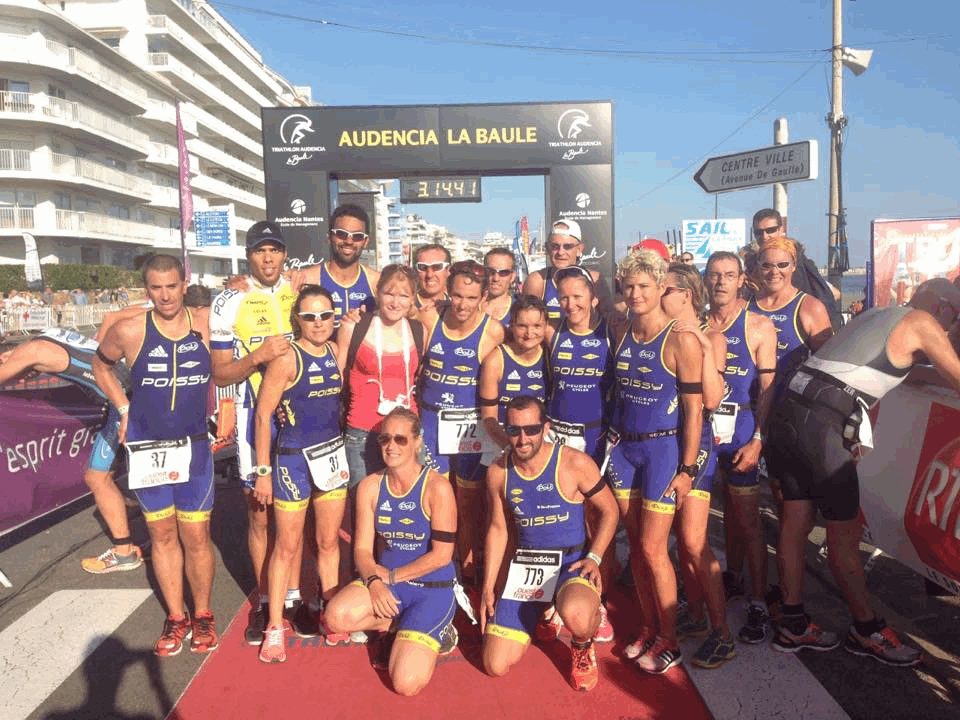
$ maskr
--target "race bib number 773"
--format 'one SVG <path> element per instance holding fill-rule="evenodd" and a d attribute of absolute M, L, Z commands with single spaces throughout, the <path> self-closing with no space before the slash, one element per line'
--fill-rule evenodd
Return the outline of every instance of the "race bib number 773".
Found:
<path fill-rule="evenodd" d="M 561 569 L 562 551 L 556 550 L 517 549 L 510 565 L 507 580 L 502 594 L 502 598 L 526 602 L 551 602 L 555 594 Z"/>

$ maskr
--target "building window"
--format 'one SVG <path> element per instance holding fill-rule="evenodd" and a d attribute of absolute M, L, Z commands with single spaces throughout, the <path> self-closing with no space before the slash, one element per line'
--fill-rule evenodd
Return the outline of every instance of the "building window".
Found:
<path fill-rule="evenodd" d="M 48 84 L 48 94 L 50 97 L 57 98 L 64 100 L 66 99 L 65 89 L 61 87 L 57 86 L 53 84 Z"/>
<path fill-rule="evenodd" d="M 112 48 L 118 49 L 120 44 L 120 38 L 114 37 L 108 38 L 102 38 L 102 41 L 107 45 Z"/>
<path fill-rule="evenodd" d="M 29 171 L 32 146 L 28 142 L 8 140 L 0 140 L 0 170 L 16 170 Z"/>
<path fill-rule="evenodd" d="M 99 246 L 92 247 L 84 246 L 81 249 L 81 263 L 87 265 L 97 265 L 101 264 L 101 250 Z"/>
<path fill-rule="evenodd" d="M 63 210 L 72 210 L 72 199 L 70 195 L 58 192 L 54 192 L 53 195 L 53 201 L 56 209 Z"/>

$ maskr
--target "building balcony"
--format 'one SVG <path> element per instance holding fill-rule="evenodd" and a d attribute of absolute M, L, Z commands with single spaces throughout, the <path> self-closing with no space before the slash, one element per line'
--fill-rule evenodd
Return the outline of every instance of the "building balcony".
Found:
<path fill-rule="evenodd" d="M 171 138 L 176 138 L 176 107 L 174 103 L 150 99 L 147 104 L 146 112 L 139 119 L 149 121 L 163 130 L 170 133 Z M 181 107 L 181 120 L 185 135 L 188 139 L 197 136 L 197 124 L 195 118 Z"/>
<path fill-rule="evenodd" d="M 6 231 L 34 230 L 34 208 L 14 207 L 0 207 L 0 233 L 11 234 Z"/>
<path fill-rule="evenodd" d="M 113 106 L 122 108 L 131 114 L 139 114 L 146 107 L 147 93 L 145 88 L 131 81 L 119 72 L 104 65 L 93 55 L 79 48 L 71 47 L 52 39 L 46 38 L 37 31 L 25 36 L 6 34 L 0 35 L 0 61 L 13 64 L 21 63 L 32 68 L 46 68 L 53 71 L 53 81 L 61 81 L 60 74 L 64 83 L 76 88 L 79 94 L 90 94 Z"/>
<path fill-rule="evenodd" d="M 152 207 L 166 209 L 179 209 L 180 198 L 178 189 L 156 184 L 152 184 L 152 195 L 148 204 Z"/>
<path fill-rule="evenodd" d="M 147 156 L 143 162 L 148 165 L 158 166 L 164 169 L 168 170 L 172 169 L 178 171 L 179 167 L 178 151 L 176 146 L 157 142 L 150 142 L 148 145 L 148 152 Z M 189 160 L 191 173 L 195 175 L 199 173 L 199 163 L 196 157 L 190 155 Z"/>
<path fill-rule="evenodd" d="M 126 149 L 145 155 L 148 139 L 147 135 L 116 118 L 103 113 L 82 102 L 65 100 L 42 93 L 30 93 L 2 91 L 0 95 L 0 119 L 11 120 L 20 120 L 30 123 L 36 122 L 57 127 L 66 134 L 80 134 L 89 143 L 91 134 L 95 139 L 92 144 L 97 144 L 97 140 L 107 140 Z"/>
<path fill-rule="evenodd" d="M 27 177 L 31 183 L 53 182 L 59 184 L 66 183 L 83 187 L 106 190 L 142 201 L 151 197 L 151 183 L 142 177 L 87 158 L 80 158 L 52 152 L 46 149 L 27 150 L 15 149 L 0 149 L 0 179 L 12 178 L 20 181 Z"/>
<path fill-rule="evenodd" d="M 263 152 L 261 141 L 261 130 L 257 131 L 257 139 L 253 139 L 200 107 L 195 105 L 190 105 L 190 113 L 195 117 L 197 125 L 201 126 L 210 132 L 220 141 L 229 141 L 250 152 L 258 158 L 262 158 Z M 198 136 L 204 135 L 198 129 Z"/>
<path fill-rule="evenodd" d="M 252 86 L 198 40 L 166 15 L 149 15 L 148 19 L 146 35 L 168 36 L 174 39 L 194 55 L 212 71 L 233 85 L 237 90 L 245 95 L 250 99 L 250 103 L 258 107 L 270 106 L 275 103 Z"/>
<path fill-rule="evenodd" d="M 233 172 L 255 184 L 262 187 L 263 183 L 263 169 L 250 164 L 202 140 L 188 140 L 188 149 L 191 154 L 208 161 Z"/>
<path fill-rule="evenodd" d="M 209 100 L 199 105 L 216 105 L 223 108 L 242 122 L 246 123 L 250 129 L 259 133 L 261 127 L 260 116 L 241 105 L 226 92 L 217 87 L 203 76 L 184 64 L 171 53 L 147 53 L 147 66 L 161 74 L 188 94 L 199 93 Z"/>
<path fill-rule="evenodd" d="M 264 215 L 266 210 L 265 197 L 241 188 L 232 185 L 222 180 L 205 175 L 199 175 L 191 180 L 192 190 L 205 194 L 210 205 L 219 205 L 233 202 L 244 205 L 253 215 Z M 238 211 L 243 209 L 238 207 Z"/>

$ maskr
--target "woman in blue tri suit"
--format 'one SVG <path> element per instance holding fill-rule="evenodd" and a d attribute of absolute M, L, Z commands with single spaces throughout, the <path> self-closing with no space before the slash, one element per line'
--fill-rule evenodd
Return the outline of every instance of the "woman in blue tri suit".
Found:
<path fill-rule="evenodd" d="M 276 539 L 268 565 L 269 619 L 259 657 L 262 662 L 284 662 L 286 645 L 283 619 L 284 601 L 291 573 L 300 573 L 295 560 L 301 556 L 305 518 L 308 506 L 312 502 L 316 516 L 317 562 L 321 600 L 329 599 L 337 589 L 340 558 L 338 533 L 346 506 L 346 488 L 349 477 L 340 422 L 341 370 L 337 362 L 337 348 L 330 340 L 334 328 L 335 312 L 330 292 L 317 285 L 306 285 L 300 291 L 292 310 L 292 326 L 297 337 L 288 351 L 268 364 L 258 397 L 255 416 L 256 482 L 254 495 L 263 505 L 273 504 L 276 524 Z M 279 406 L 283 422 L 274 447 L 271 436 L 273 418 Z"/>
<path fill-rule="evenodd" d="M 674 320 L 673 331 L 680 333 L 689 333 L 698 341 L 703 358 L 703 391 L 704 423 L 697 463 L 699 470 L 690 493 L 678 509 L 675 526 L 681 570 L 688 597 L 688 611 L 677 618 L 677 639 L 710 634 L 691 660 L 696 666 L 714 668 L 737 654 L 726 618 L 726 600 L 724 594 L 720 566 L 708 542 L 707 529 L 710 513 L 710 500 L 716 465 L 714 436 L 710 415 L 720 404 L 727 390 L 723 375 L 727 346 L 723 333 L 710 329 L 702 319 L 706 304 L 706 293 L 699 273 L 693 265 L 674 263 L 669 266 L 661 306 L 668 317 Z M 709 616 L 710 628 L 702 612 L 704 603 Z"/>
<path fill-rule="evenodd" d="M 451 484 L 443 475 L 417 462 L 417 455 L 422 441 L 420 419 L 411 411 L 400 406 L 386 415 L 378 438 L 387 470 L 366 476 L 358 487 L 353 556 L 360 578 L 340 591 L 329 603 L 325 621 L 336 632 L 396 631 L 387 666 L 396 693 L 409 696 L 419 693 L 432 678 L 438 653 L 451 651 L 457 642 L 452 622 L 456 608 L 454 591 L 455 571 L 452 561 L 458 514 Z M 383 549 L 375 555 L 375 546 Z"/>

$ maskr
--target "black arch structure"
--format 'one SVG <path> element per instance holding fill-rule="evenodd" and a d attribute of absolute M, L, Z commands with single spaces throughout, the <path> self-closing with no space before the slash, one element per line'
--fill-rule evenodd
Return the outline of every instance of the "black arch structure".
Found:
<path fill-rule="evenodd" d="M 613 113 L 610 101 L 568 102 L 457 105 L 276 107 L 262 109 L 267 217 L 282 226 L 292 262 L 314 262 L 326 253 L 327 218 L 330 212 L 330 180 L 360 178 L 401 178 L 435 175 L 476 175 L 483 176 L 544 175 L 546 221 L 567 218 L 581 223 L 585 248 L 584 263 L 612 277 L 614 258 L 613 179 Z"/>

